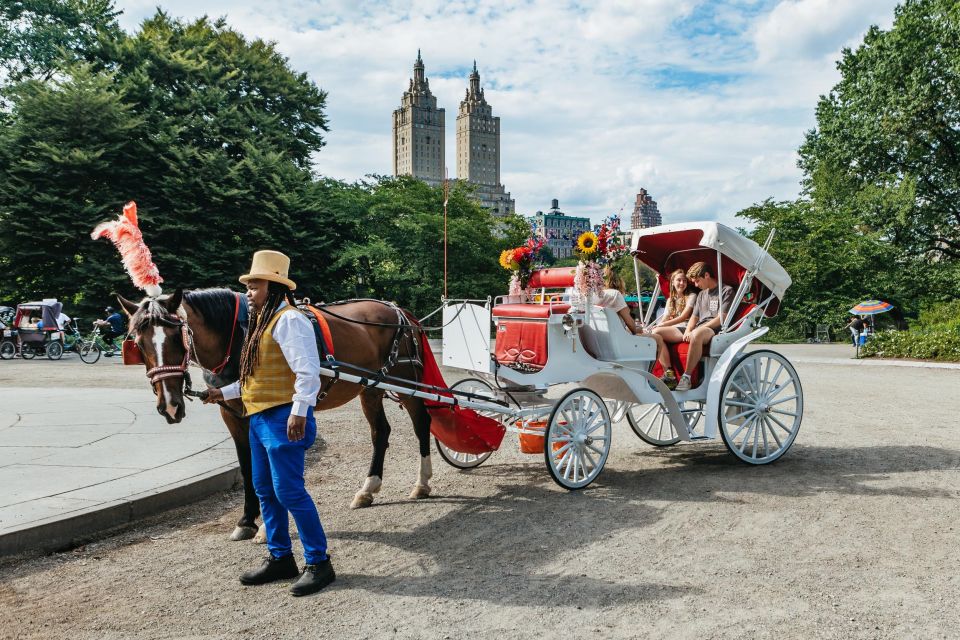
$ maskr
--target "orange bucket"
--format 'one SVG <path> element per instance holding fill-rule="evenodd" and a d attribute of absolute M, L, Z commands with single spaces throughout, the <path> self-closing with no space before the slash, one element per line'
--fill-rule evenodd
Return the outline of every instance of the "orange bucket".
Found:
<path fill-rule="evenodd" d="M 544 449 L 544 435 L 547 425 L 547 420 L 529 420 L 523 423 L 522 428 L 526 430 L 538 432 L 540 433 L 519 433 L 519 445 L 521 453 L 530 454 L 535 454 L 542 453 Z M 554 444 L 554 450 L 561 448 L 563 444 L 558 442 Z M 560 423 L 565 425 L 565 422 Z"/>

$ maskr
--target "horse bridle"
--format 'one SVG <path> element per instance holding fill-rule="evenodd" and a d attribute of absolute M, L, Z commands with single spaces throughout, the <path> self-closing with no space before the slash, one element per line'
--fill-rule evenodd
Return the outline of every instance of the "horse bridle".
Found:
<path fill-rule="evenodd" d="M 160 393 L 156 385 L 167 379 L 180 377 L 184 379 L 184 395 L 198 397 L 202 392 L 192 392 L 191 381 L 189 373 L 189 367 L 193 350 L 192 334 L 186 322 L 178 317 L 172 316 L 157 319 L 157 324 L 179 329 L 181 338 L 185 353 L 182 362 L 177 365 L 165 365 L 153 367 L 145 373 L 156 394 Z"/>

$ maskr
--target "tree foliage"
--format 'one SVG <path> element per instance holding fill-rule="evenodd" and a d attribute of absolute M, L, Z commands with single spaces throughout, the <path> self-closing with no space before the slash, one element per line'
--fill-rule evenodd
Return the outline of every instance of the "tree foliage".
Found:
<path fill-rule="evenodd" d="M 47 79 L 58 69 L 74 61 L 84 60 L 104 35 L 115 36 L 120 33 L 112 0 L 3 0 L 0 4 L 0 75 L 5 75 L 14 82 L 32 78 Z"/>
<path fill-rule="evenodd" d="M 892 315 L 898 325 L 905 326 L 903 315 L 915 315 L 924 304 L 957 298 L 960 287 L 960 106 L 960 5 L 946 0 L 909 0 L 897 8 L 893 26 L 888 32 L 872 27 L 858 48 L 844 51 L 838 64 L 842 80 L 816 105 L 817 126 L 809 132 L 798 153 L 804 174 L 804 197 L 792 202 L 764 201 L 737 214 L 754 225 L 753 238 L 762 242 L 773 227 L 778 231 L 771 251 L 795 280 L 774 326 L 777 337 L 810 335 L 815 325 L 825 323 L 839 329 L 849 317 L 847 310 L 862 299 L 879 298 L 896 305 Z"/>
<path fill-rule="evenodd" d="M 960 259 L 960 46 L 960 5 L 952 0 L 908 0 L 897 9 L 893 26 L 888 32 L 872 26 L 858 48 L 844 51 L 838 65 L 842 78 L 829 95 L 822 97 L 817 107 L 817 127 L 808 134 L 800 150 L 800 164 L 807 174 L 806 185 L 813 200 L 858 211 L 860 223 L 869 225 L 910 255 Z"/>
<path fill-rule="evenodd" d="M 0 127 L 0 228 L 0 298 L 12 302 L 51 295 L 64 299 L 86 316 L 103 306 L 113 292 L 136 296 L 111 245 L 88 239 L 95 224 L 117 215 L 126 200 L 137 200 L 141 227 L 168 288 L 231 285 L 248 265 L 253 250 L 277 248 L 291 255 L 298 292 L 319 301 L 361 296 L 392 299 L 422 315 L 437 306 L 443 290 L 443 190 L 409 178 L 372 178 L 354 184 L 313 176 L 309 162 L 324 146 L 326 94 L 304 75 L 293 70 L 271 43 L 246 39 L 221 20 L 178 21 L 159 11 L 131 35 L 105 29 L 77 56 L 56 58 L 56 74 L 7 84 L 10 107 L 7 124 Z M 449 194 L 447 226 L 449 297 L 476 298 L 505 291 L 507 278 L 496 262 L 500 250 L 523 241 L 529 229 L 522 219 L 495 220 L 460 188 Z"/>

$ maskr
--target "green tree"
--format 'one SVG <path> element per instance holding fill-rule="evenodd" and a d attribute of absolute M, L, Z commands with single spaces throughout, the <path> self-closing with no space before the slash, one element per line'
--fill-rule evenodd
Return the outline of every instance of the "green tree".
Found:
<path fill-rule="evenodd" d="M 953 261 L 960 258 L 960 106 L 960 4 L 952 0 L 908 0 L 896 9 L 893 27 L 888 32 L 872 26 L 859 48 L 844 51 L 838 65 L 842 78 L 829 94 L 821 98 L 817 108 L 817 124 L 800 149 L 800 164 L 806 173 L 806 188 L 813 199 L 822 203 L 832 202 L 859 212 L 858 223 L 869 225 L 912 256 L 939 256 Z"/>
<path fill-rule="evenodd" d="M 49 79 L 55 71 L 73 62 L 86 59 L 104 33 L 115 37 L 120 31 L 116 18 L 121 12 L 116 11 L 111 0 L 3 0 L 0 4 L 0 78 L 5 75 L 10 83 L 14 83 L 30 78 Z"/>
<path fill-rule="evenodd" d="M 0 294 L 17 298 L 52 295 L 98 300 L 98 306 L 111 288 L 132 295 L 112 248 L 84 238 L 98 221 L 115 216 L 126 199 L 138 201 L 141 227 L 168 286 L 206 286 L 233 283 L 255 249 L 271 247 L 289 251 L 298 264 L 328 257 L 331 237 L 342 235 L 348 240 L 356 226 L 338 216 L 318 221 L 328 210 L 309 169 L 309 158 L 323 147 L 325 94 L 302 74 L 294 72 L 270 43 L 246 40 L 222 21 L 179 22 L 159 13 L 134 36 L 104 36 L 89 57 L 98 61 L 92 68 L 73 65 L 61 70 L 56 80 L 27 82 L 14 87 L 11 119 L 0 155 L 0 254 L 6 260 Z M 85 265 L 63 274 L 63 260 Z M 44 216 L 43 232 L 29 218 Z M 59 259 L 60 273 L 48 266 Z M 330 282 L 326 272 L 316 282 Z M 46 227 L 63 230 L 48 234 Z"/>
<path fill-rule="evenodd" d="M 14 107 L 10 126 L 0 131 L 0 270 L 5 275 L 0 283 L 0 296 L 12 302 L 52 295 L 77 303 L 86 298 L 102 301 L 111 290 L 116 290 L 125 281 L 112 248 L 90 242 L 89 235 L 94 225 L 120 209 L 123 201 L 115 185 L 127 183 L 129 162 L 134 152 L 132 141 L 141 135 L 143 122 L 125 102 L 112 75 L 92 73 L 88 67 L 77 67 L 69 78 L 47 83 L 32 81 L 19 85 L 12 96 Z"/>

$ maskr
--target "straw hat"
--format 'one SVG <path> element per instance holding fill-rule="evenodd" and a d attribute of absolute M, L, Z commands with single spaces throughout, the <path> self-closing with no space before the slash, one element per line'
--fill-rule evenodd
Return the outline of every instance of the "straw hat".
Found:
<path fill-rule="evenodd" d="M 252 279 L 261 279 L 286 285 L 291 290 L 295 290 L 296 284 L 288 278 L 290 258 L 282 253 L 270 250 L 260 250 L 254 254 L 249 274 L 240 276 L 239 281 L 245 284 Z"/>

